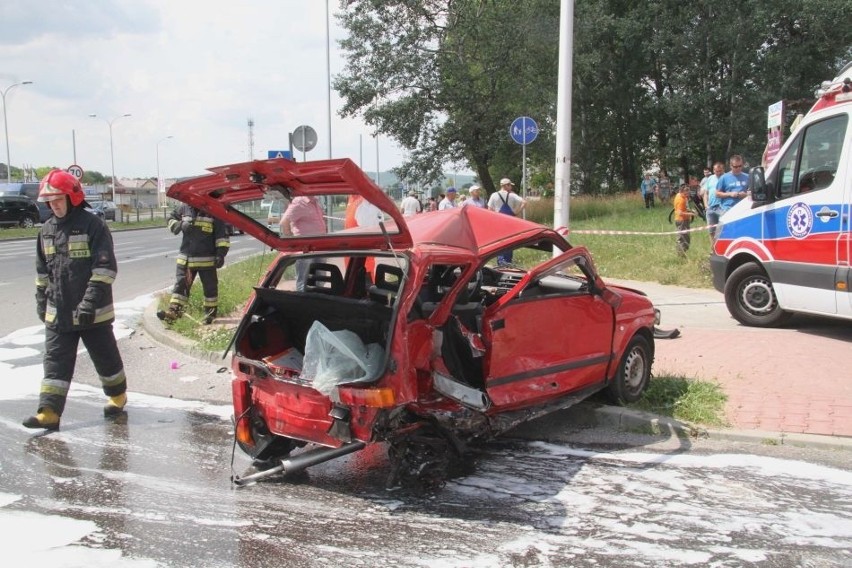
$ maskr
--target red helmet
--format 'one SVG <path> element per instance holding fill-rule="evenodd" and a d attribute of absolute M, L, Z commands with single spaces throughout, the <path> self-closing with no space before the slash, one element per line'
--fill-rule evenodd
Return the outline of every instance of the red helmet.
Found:
<path fill-rule="evenodd" d="M 69 198 L 72 206 L 78 206 L 84 201 L 85 197 L 82 187 L 78 179 L 71 174 L 63 170 L 57 169 L 53 169 L 41 180 L 39 188 L 38 201 L 43 202 L 49 202 L 67 195 Z"/>

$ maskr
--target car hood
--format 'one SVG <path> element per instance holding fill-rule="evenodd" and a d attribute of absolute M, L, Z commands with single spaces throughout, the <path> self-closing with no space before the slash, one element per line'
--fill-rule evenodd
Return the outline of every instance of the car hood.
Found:
<path fill-rule="evenodd" d="M 297 162 L 280 158 L 242 163 L 210 168 L 211 174 L 176 182 L 167 192 L 168 196 L 200 209 L 281 251 L 315 251 L 408 248 L 412 245 L 412 239 L 405 222 L 393 201 L 362 171 L 350 159 L 336 159 L 308 162 Z M 281 211 L 286 211 L 287 205 L 298 197 L 316 198 L 323 210 L 326 229 L 308 231 L 296 236 L 281 234 L 267 226 L 267 211 L 270 200 L 282 200 L 285 204 Z"/>

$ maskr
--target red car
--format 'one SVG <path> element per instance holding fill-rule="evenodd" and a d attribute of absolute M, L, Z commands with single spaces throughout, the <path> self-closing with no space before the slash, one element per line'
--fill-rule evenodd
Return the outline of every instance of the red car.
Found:
<path fill-rule="evenodd" d="M 391 483 L 440 483 L 469 442 L 492 437 L 528 420 L 570 406 L 603 389 L 618 404 L 638 400 L 648 385 L 654 353 L 655 308 L 643 293 L 603 283 L 586 248 L 572 246 L 554 230 L 529 221 L 469 206 L 403 218 L 395 204 L 349 159 L 297 163 L 276 159 L 213 168 L 213 174 L 173 184 L 169 196 L 203 209 L 280 251 L 250 298 L 233 341 L 233 398 L 237 443 L 263 470 L 235 481 L 243 483 L 281 472 L 289 472 L 387 441 L 392 464 Z M 291 236 L 269 230 L 262 202 L 279 198 L 290 205 L 295 225 L 304 212 L 320 206 L 325 220 Z"/>

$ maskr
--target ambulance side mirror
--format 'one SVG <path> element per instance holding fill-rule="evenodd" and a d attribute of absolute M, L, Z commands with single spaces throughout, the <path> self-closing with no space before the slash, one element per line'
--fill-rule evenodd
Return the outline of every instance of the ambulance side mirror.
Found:
<path fill-rule="evenodd" d="M 774 201 L 774 196 L 767 186 L 763 167 L 758 167 L 750 168 L 749 175 L 749 181 L 748 188 L 750 192 L 753 204 L 753 207 L 760 206 L 770 202 Z"/>

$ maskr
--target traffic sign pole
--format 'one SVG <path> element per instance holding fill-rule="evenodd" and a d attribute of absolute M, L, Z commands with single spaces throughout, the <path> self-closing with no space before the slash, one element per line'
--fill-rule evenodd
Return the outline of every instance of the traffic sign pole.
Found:
<path fill-rule="evenodd" d="M 526 145 L 532 142 L 537 138 L 538 132 L 538 125 L 531 117 L 522 116 L 515 119 L 512 123 L 509 130 L 510 136 L 514 141 L 522 146 L 522 168 L 521 193 L 524 199 L 526 199 L 527 190 L 526 159 Z M 524 219 L 526 216 L 526 210 L 524 210 Z"/>

